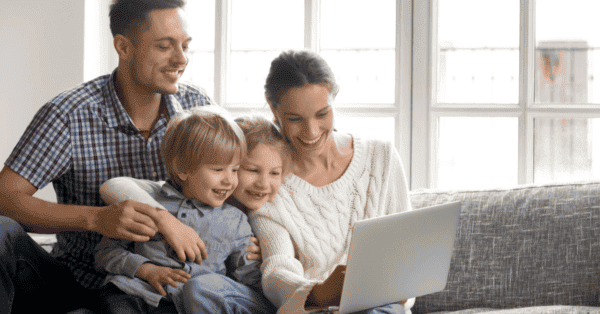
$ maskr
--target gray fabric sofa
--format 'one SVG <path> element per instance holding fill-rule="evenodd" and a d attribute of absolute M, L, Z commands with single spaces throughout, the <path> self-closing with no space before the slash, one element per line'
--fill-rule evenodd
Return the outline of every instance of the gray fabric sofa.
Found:
<path fill-rule="evenodd" d="M 446 191 L 424 190 L 410 192 L 414 209 L 455 201 L 462 201 L 462 210 L 446 287 L 443 291 L 417 298 L 412 313 L 503 313 L 600 313 L 600 182 L 575 183 L 538 186 L 524 186 L 508 189 L 469 191 Z"/>

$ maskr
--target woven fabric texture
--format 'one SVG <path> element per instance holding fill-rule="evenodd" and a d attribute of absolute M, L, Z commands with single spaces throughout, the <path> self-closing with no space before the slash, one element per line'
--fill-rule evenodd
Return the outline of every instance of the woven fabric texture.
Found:
<path fill-rule="evenodd" d="M 411 199 L 414 209 L 455 201 L 462 201 L 462 210 L 446 288 L 440 292 L 417 298 L 412 313 L 451 312 L 478 308 L 497 309 L 510 309 L 556 305 L 598 307 L 600 290 L 600 182 L 590 183 L 538 186 L 525 186 L 513 189 L 476 191 L 434 191 L 426 190 L 411 192 Z M 553 308 L 545 308 L 552 313 Z M 570 308 L 578 313 L 576 308 Z"/>

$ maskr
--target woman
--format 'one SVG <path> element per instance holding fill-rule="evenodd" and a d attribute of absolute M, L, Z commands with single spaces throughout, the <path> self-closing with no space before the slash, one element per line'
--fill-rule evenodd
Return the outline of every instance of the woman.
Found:
<path fill-rule="evenodd" d="M 259 239 L 263 260 L 263 292 L 279 309 L 279 313 L 304 313 L 306 308 L 318 306 L 338 305 L 344 277 L 344 268 L 347 258 L 351 227 L 357 220 L 411 210 L 404 172 L 397 152 L 391 144 L 354 135 L 335 132 L 332 103 L 339 89 L 331 69 L 321 57 L 311 51 L 290 51 L 283 53 L 272 62 L 265 86 L 265 94 L 276 121 L 292 149 L 292 172 L 272 202 L 250 213 L 251 224 Z M 410 301 L 369 310 L 365 313 L 404 313 L 415 302 Z"/>

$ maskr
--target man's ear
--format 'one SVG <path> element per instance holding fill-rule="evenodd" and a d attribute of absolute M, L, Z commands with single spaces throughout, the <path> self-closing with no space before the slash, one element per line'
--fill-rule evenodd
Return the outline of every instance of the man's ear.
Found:
<path fill-rule="evenodd" d="M 133 45 L 132 41 L 128 38 L 120 34 L 118 34 L 114 36 L 113 41 L 114 46 L 117 53 L 120 59 L 126 60 L 130 59 L 133 52 Z"/>

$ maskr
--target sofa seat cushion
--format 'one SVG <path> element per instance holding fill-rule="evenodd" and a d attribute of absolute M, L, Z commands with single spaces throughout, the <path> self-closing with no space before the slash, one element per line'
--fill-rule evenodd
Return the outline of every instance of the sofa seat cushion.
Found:
<path fill-rule="evenodd" d="M 417 298 L 413 313 L 428 313 L 442 311 L 455 311 L 477 308 L 507 309 L 551 305 L 569 305 L 598 306 L 600 279 L 600 182 L 589 182 L 578 184 L 535 186 L 526 186 L 510 189 L 471 191 L 418 191 L 410 193 L 414 209 L 455 201 L 462 201 L 463 205 L 446 287 L 443 291 Z"/>
<path fill-rule="evenodd" d="M 436 312 L 433 314 L 477 314 L 481 313 L 490 314 L 600 314 L 600 307 L 576 306 L 568 306 L 556 305 L 554 306 L 547 306 L 531 307 L 511 309 L 506 309 L 502 310 L 485 308 L 461 310 L 462 311 L 444 312 Z"/>

